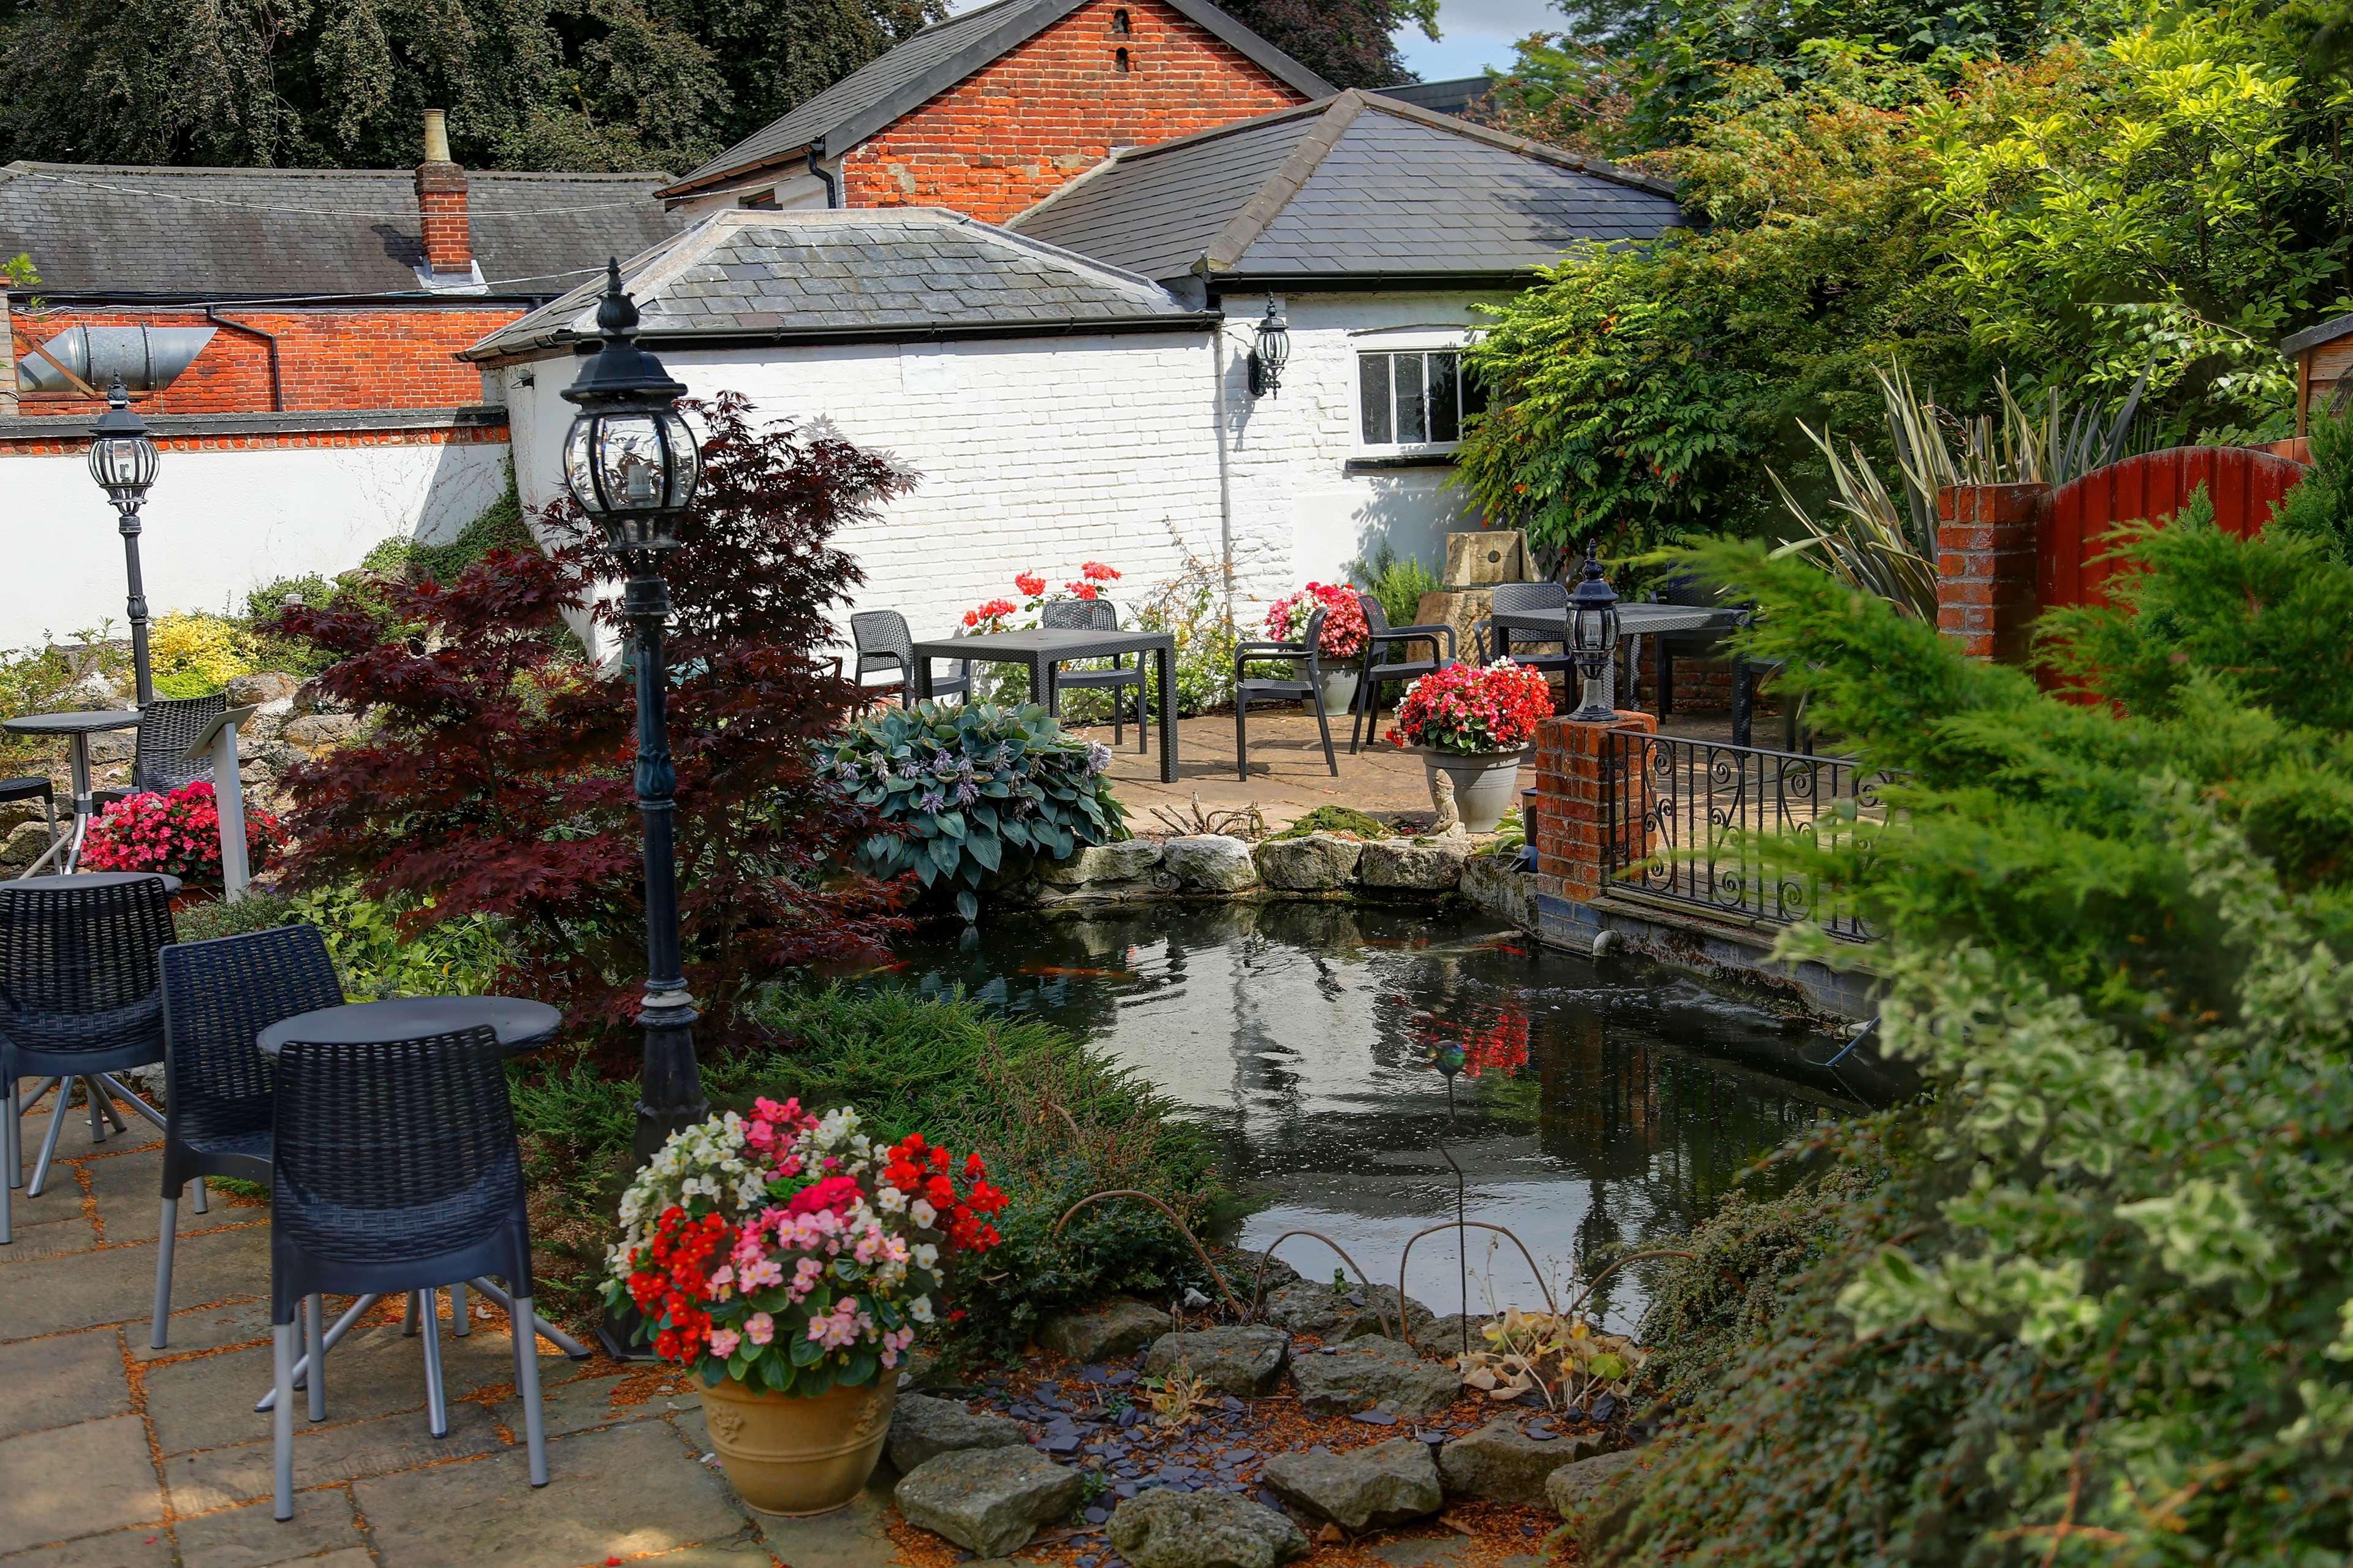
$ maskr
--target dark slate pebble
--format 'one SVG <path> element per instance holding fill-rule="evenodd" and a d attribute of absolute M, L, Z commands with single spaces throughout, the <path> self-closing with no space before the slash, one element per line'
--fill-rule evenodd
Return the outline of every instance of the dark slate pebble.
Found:
<path fill-rule="evenodd" d="M 1110 1517 L 1110 1510 L 1100 1505 L 1086 1509 L 1083 1516 L 1088 1523 L 1099 1525 L 1107 1522 Z"/>
<path fill-rule="evenodd" d="M 1524 1430 L 1525 1435 L 1531 1439 L 1541 1442 L 1553 1440 L 1560 1435 L 1550 1424 L 1540 1422 L 1533 1422 L 1526 1425 Z"/>
<path fill-rule="evenodd" d="M 1136 1409 L 1131 1406 L 1119 1412 L 1115 1421 L 1122 1429 L 1133 1428 L 1141 1418 L 1140 1414 Z"/>
<path fill-rule="evenodd" d="M 1143 1487 L 1134 1479 L 1123 1479 L 1115 1484 L 1112 1490 L 1122 1499 L 1131 1499 L 1138 1495 Z"/>
<path fill-rule="evenodd" d="M 1355 1413 L 1350 1418 L 1359 1423 L 1381 1426 L 1392 1426 L 1398 1424 L 1398 1418 L 1394 1413 L 1376 1410 Z"/>
<path fill-rule="evenodd" d="M 1108 1370 L 1101 1365 L 1089 1364 L 1082 1367 L 1079 1374 L 1081 1379 L 1089 1384 L 1099 1384 L 1106 1383 L 1111 1375 Z"/>
<path fill-rule="evenodd" d="M 1561 1414 L 1561 1419 L 1567 1422 L 1581 1422 L 1587 1418 L 1585 1410 L 1580 1406 L 1572 1405 L 1565 1409 Z"/>
<path fill-rule="evenodd" d="M 1221 1408 L 1228 1412 L 1237 1414 L 1244 1413 L 1248 1407 L 1240 1399 L 1229 1395 L 1221 1399 Z"/>
<path fill-rule="evenodd" d="M 1546 1400 L 1540 1393 L 1532 1390 L 1522 1393 L 1513 1402 L 1522 1405 L 1541 1409 L 1546 1407 Z"/>
<path fill-rule="evenodd" d="M 1338 1353 L 1338 1347 L 1334 1345 L 1324 1345 L 1319 1348 L 1318 1353 L 1324 1355 L 1335 1355 Z"/>
<path fill-rule="evenodd" d="M 1533 1524 L 1523 1524 L 1520 1531 L 1524 1536 L 1532 1538 L 1539 1534 L 1539 1527 Z"/>
<path fill-rule="evenodd" d="M 1364 1308 L 1366 1304 L 1366 1299 L 1361 1291 L 1356 1291 L 1348 1294 L 1345 1299 L 1348 1304 L 1358 1309 Z"/>
<path fill-rule="evenodd" d="M 1054 1432 L 1049 1434 L 1036 1445 L 1050 1454 L 1066 1455 L 1075 1452 L 1079 1447 L 1080 1440 L 1075 1433 L 1062 1432 Z"/>
<path fill-rule="evenodd" d="M 1134 1383 L 1136 1379 L 1137 1373 L 1133 1368 L 1124 1368 L 1111 1372 L 1104 1381 L 1110 1386 L 1125 1386 Z"/>
<path fill-rule="evenodd" d="M 1621 1406 L 1615 1395 L 1604 1394 L 1593 1403 L 1591 1416 L 1594 1421 L 1605 1423 L 1613 1418 Z"/>

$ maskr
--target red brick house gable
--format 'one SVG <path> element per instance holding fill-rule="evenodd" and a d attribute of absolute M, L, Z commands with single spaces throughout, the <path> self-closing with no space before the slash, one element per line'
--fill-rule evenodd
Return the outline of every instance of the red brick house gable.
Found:
<path fill-rule="evenodd" d="M 926 30 L 667 188 L 663 197 L 695 213 L 724 206 L 944 206 L 992 223 L 1012 216 L 1124 145 L 1151 144 L 1316 99 L 1333 90 L 1321 79 L 1205 0 L 1006 0 Z"/>

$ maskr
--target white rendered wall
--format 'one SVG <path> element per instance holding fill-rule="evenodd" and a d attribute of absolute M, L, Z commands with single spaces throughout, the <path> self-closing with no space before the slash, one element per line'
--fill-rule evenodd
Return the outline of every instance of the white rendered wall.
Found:
<path fill-rule="evenodd" d="M 151 612 L 241 610 L 248 591 L 277 577 L 315 573 L 331 576 L 358 565 L 368 550 L 395 534 L 431 542 L 448 539 L 500 497 L 505 488 L 508 447 L 500 442 L 164 452 L 145 509 L 140 554 Z M 113 510 L 90 479 L 82 455 L 15 455 L 0 446 L 0 540 L 7 548 L 8 569 L 0 573 L 0 648 L 24 648 L 111 620 L 121 636 L 126 613 L 123 551 Z"/>
<path fill-rule="evenodd" d="M 1184 569 L 1188 553 L 1214 563 L 1222 554 L 1222 513 L 1213 409 L 1214 360 L 1208 333 L 1192 332 L 698 351 L 662 346 L 663 363 L 700 398 L 731 389 L 750 397 L 761 421 L 828 419 L 852 442 L 892 454 L 920 478 L 875 523 L 850 529 L 838 540 L 867 574 L 853 607 L 899 609 L 918 637 L 949 635 L 968 607 L 990 596 L 1014 596 L 1013 575 L 1034 568 L 1058 585 L 1089 560 L 1104 561 L 1124 574 L 1111 597 L 1128 607 Z M 545 504 L 560 487 L 560 444 L 575 409 L 559 397 L 578 363 L 567 355 L 503 371 L 521 492 L 527 507 Z"/>
<path fill-rule="evenodd" d="M 1303 292 L 1279 296 L 1289 327 L 1290 355 L 1277 395 L 1254 400 L 1248 391 L 1246 356 L 1268 298 L 1229 294 L 1220 301 L 1229 321 L 1221 371 L 1222 422 L 1227 439 L 1237 576 L 1237 618 L 1255 627 L 1268 602 L 1312 581 L 1345 582 L 1347 564 L 1386 544 L 1399 556 L 1417 556 L 1435 572 L 1443 572 L 1446 533 L 1480 526 L 1477 507 L 1446 485 L 1451 468 L 1435 467 L 1350 471 L 1349 459 L 1357 454 L 1356 356 L 1359 349 L 1428 343 L 1476 325 L 1473 303 L 1508 296 L 1463 293 L 1363 294 Z M 1392 335 L 1413 329 L 1435 329 L 1435 334 Z"/>

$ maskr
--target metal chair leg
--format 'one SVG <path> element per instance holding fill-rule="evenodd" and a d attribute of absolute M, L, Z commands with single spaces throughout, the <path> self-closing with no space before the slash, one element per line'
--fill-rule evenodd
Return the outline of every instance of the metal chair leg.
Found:
<path fill-rule="evenodd" d="M 435 1439 L 446 1438 L 449 1429 L 446 1403 L 438 1330 L 438 1289 L 417 1292 L 423 1335 L 427 1399 L 428 1430 Z"/>
<path fill-rule="evenodd" d="M 323 1370 L 326 1348 L 322 1296 L 313 1292 L 303 1302 L 306 1343 L 309 1359 L 308 1380 L 309 1419 L 315 1423 L 325 1419 L 326 1410 Z"/>
<path fill-rule="evenodd" d="M 51 1117 L 49 1128 L 36 1163 L 34 1173 L 26 1191 L 26 1197 L 37 1197 L 45 1185 L 52 1159 L 69 1107 L 70 1089 L 69 1080 L 60 1080 L 58 1091 L 58 1100 Z"/>
<path fill-rule="evenodd" d="M 419 1331 L 419 1311 L 417 1293 L 412 1291 L 407 1294 L 404 1309 L 402 1331 L 403 1337 L 414 1337 Z"/>
<path fill-rule="evenodd" d="M 98 1079 L 106 1090 L 105 1100 L 107 1110 L 118 1131 L 127 1132 L 127 1125 L 121 1119 L 114 1105 L 116 1096 L 160 1131 L 166 1129 L 166 1121 L 164 1115 L 142 1098 L 111 1074 L 100 1074 Z"/>
<path fill-rule="evenodd" d="M 157 1269 L 151 1336 L 151 1348 L 161 1351 L 167 1348 L 167 1323 L 175 1241 L 177 1199 L 166 1195 L 161 1201 Z"/>
<path fill-rule="evenodd" d="M 101 1107 L 111 1111 L 96 1077 L 85 1075 L 81 1079 L 90 1122 L 93 1145 L 104 1144 L 107 1136 L 106 1126 L 111 1117 L 102 1113 Z"/>
<path fill-rule="evenodd" d="M 543 1414 L 536 1360 L 536 1321 L 530 1295 L 512 1297 L 512 1337 L 518 1395 L 522 1407 L 532 1486 L 543 1488 L 548 1482 Z"/>
<path fill-rule="evenodd" d="M 5 1114 L 5 1129 L 0 1129 L 0 1158 L 5 1158 L 7 1169 L 5 1182 L 0 1182 L 0 1246 L 13 1243 L 13 1211 L 12 1190 L 21 1184 L 20 1119 L 17 1100 L 17 1081 L 12 1070 L 5 1078 L 5 1096 L 0 1096 L 0 1114 Z"/>
<path fill-rule="evenodd" d="M 463 1282 L 449 1287 L 453 1313 L 453 1337 L 461 1338 L 468 1337 L 470 1332 L 470 1310 L 468 1300 L 467 1287 Z"/>
<path fill-rule="evenodd" d="M 1246 784 L 1248 777 L 1246 723 L 1247 700 L 1238 693 L 1236 702 L 1237 767 L 1238 778 Z"/>
<path fill-rule="evenodd" d="M 282 1522 L 292 1518 L 292 1375 L 294 1323 L 272 1323 L 272 1351 L 275 1384 L 272 1421 L 274 1449 L 274 1518 Z"/>
<path fill-rule="evenodd" d="M 208 1197 L 206 1179 L 200 1176 L 195 1179 L 193 1185 L 194 1195 L 193 1209 L 195 1214 L 201 1216 L 208 1214 Z"/>
<path fill-rule="evenodd" d="M 1329 724 L 1320 689 L 1312 693 L 1324 752 L 1330 775 L 1338 777 L 1338 769 Z"/>

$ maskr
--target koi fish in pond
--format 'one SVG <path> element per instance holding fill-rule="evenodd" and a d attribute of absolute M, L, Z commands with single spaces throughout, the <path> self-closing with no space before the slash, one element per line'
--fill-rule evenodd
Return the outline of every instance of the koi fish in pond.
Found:
<path fill-rule="evenodd" d="M 1358 944 L 1365 948 L 1379 950 L 1419 950 L 1430 946 L 1429 937 L 1424 936 L 1408 939 L 1365 939 Z"/>
<path fill-rule="evenodd" d="M 1139 981 L 1143 977 L 1134 972 L 1122 969 L 1102 969 L 1031 963 L 1023 965 L 1017 972 L 1026 976 L 1053 978 L 1080 978 Z"/>

